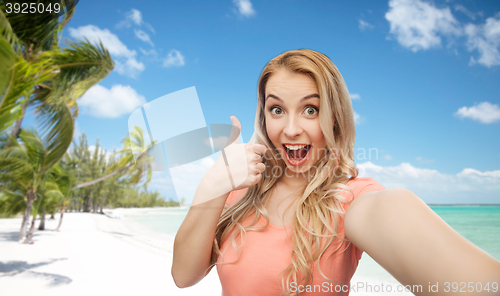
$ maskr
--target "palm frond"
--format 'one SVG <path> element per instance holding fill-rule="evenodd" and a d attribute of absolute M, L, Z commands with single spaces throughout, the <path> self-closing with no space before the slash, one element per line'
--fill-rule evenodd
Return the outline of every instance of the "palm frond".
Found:
<path fill-rule="evenodd" d="M 35 87 L 40 82 L 51 78 L 56 74 L 50 66 L 50 58 L 45 57 L 29 62 L 18 56 L 16 56 L 14 70 L 13 79 L 4 93 L 0 106 L 0 131 L 4 131 L 8 127 L 18 118 L 22 116 L 21 104 L 29 98 Z"/>
<path fill-rule="evenodd" d="M 57 35 L 60 29 L 59 16 L 57 13 L 13 13 L 4 14 L 9 22 L 12 30 L 22 43 L 26 45 L 23 51 L 25 58 L 29 59 L 34 53 L 35 55 L 41 50 L 50 50 L 52 46 L 58 42 Z M 26 2 L 28 5 L 33 2 L 29 0 L 9 0 L 8 2 L 12 4 L 19 3 L 19 6 Z M 42 3 L 46 8 L 50 2 L 54 4 L 55 0 L 39 0 L 38 3 Z M 2 11 L 6 11 L 4 1 L 0 2 L 0 7 Z"/>
<path fill-rule="evenodd" d="M 20 108 L 21 106 L 19 102 L 13 104 L 6 99 L 5 100 L 5 95 L 9 90 L 14 80 L 15 70 L 14 68 L 15 64 L 15 55 L 11 46 L 4 36 L 0 36 L 0 64 L 2 67 L 0 70 L 0 135 L 20 117 Z M 0 16 L 0 23 L 2 20 Z M 5 106 L 10 106 L 6 108 Z"/>
<path fill-rule="evenodd" d="M 49 52 L 43 52 L 43 56 L 51 59 L 54 67 L 57 67 L 59 73 L 48 83 L 50 94 L 44 94 L 45 101 L 50 105 L 63 100 L 70 106 L 74 106 L 74 102 L 84 94 L 91 87 L 96 84 L 108 75 L 114 69 L 114 64 L 108 51 L 100 42 L 100 46 L 94 46 L 87 40 L 81 42 L 67 41 L 68 48 L 56 49 Z"/>
<path fill-rule="evenodd" d="M 3 190 L 0 194 L 0 213 L 12 216 L 22 212 L 25 209 L 26 205 L 25 193 L 11 191 L 9 190 Z"/>
<path fill-rule="evenodd" d="M 15 58 L 15 54 L 11 46 L 4 36 L 0 36 L 0 65 L 3 65 L 0 69 L 0 96 L 4 97 L 3 96 L 6 90 L 10 85 L 13 79 L 14 73 Z"/>
<path fill-rule="evenodd" d="M 36 174 L 36 172 L 29 162 L 23 159 L 13 158 L 0 158 L 0 179 L 4 182 L 17 183 L 23 187 L 26 188 L 30 187 Z"/>
<path fill-rule="evenodd" d="M 46 148 L 40 139 L 40 137 L 36 131 L 28 129 L 26 130 L 22 130 L 19 135 L 19 139 L 23 142 L 23 146 L 26 151 L 26 153 L 29 158 L 29 163 L 34 167 L 35 171 L 39 171 L 43 164 L 46 152 Z"/>
<path fill-rule="evenodd" d="M 64 155 L 71 144 L 73 136 L 74 124 L 73 118 L 69 109 L 66 104 L 60 102 L 59 104 L 50 106 L 46 104 L 42 105 L 42 112 L 40 114 L 40 118 L 42 122 L 42 125 L 46 131 L 43 140 L 44 145 L 46 149 L 46 154 L 44 159 L 42 171 L 47 171 L 55 165 Z"/>
<path fill-rule="evenodd" d="M 23 45 L 22 42 L 17 36 L 14 32 L 9 21 L 3 12 L 5 7 L 3 3 L 0 3 L 0 7 L 3 9 L 0 9 L 0 35 L 10 44 L 12 49 L 20 53 Z"/>
<path fill-rule="evenodd" d="M 80 1 L 76 0 L 65 0 L 61 2 L 64 4 L 64 11 L 65 11 L 64 15 L 64 19 L 61 23 L 61 28 L 64 28 L 70 20 L 74 14 L 76 4 Z"/>

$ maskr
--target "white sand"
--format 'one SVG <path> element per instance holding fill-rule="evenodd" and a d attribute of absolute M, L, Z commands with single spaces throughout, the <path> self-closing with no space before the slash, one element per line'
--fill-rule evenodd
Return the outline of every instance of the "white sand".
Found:
<path fill-rule="evenodd" d="M 182 289 L 176 287 L 170 274 L 172 258 L 171 248 L 158 246 L 152 239 L 145 241 L 128 232 L 119 220 L 100 215 L 84 213 L 65 213 L 61 231 L 57 232 L 52 231 L 57 225 L 57 220 L 46 220 L 46 231 L 36 231 L 33 237 L 34 245 L 25 245 L 17 243 L 18 234 L 22 219 L 0 219 L 0 295 L 30 295 L 65 295 L 177 295 L 221 295 L 221 288 L 215 269 L 199 283 L 193 287 Z"/>
<path fill-rule="evenodd" d="M 0 296 L 42 295 L 121 295 L 221 295 L 221 286 L 215 269 L 199 283 L 193 287 L 182 289 L 176 287 L 170 274 L 172 259 L 172 241 L 158 238 L 135 231 L 120 219 L 114 219 L 101 215 L 85 213 L 66 213 L 60 232 L 51 231 L 57 227 L 58 220 L 46 219 L 46 231 L 36 231 L 33 238 L 34 245 L 25 245 L 16 243 L 22 219 L 0 219 Z M 359 266 L 350 286 L 358 287 L 357 291 L 351 291 L 350 295 L 356 296 L 373 295 L 414 295 L 408 292 L 396 293 L 397 282 L 388 278 L 386 272 L 375 265 L 372 259 L 364 253 Z M 388 284 L 392 285 L 393 293 L 375 293 L 383 284 L 386 290 Z M 365 285 L 372 284 L 372 293 Z M 358 288 L 363 284 L 365 288 Z"/>

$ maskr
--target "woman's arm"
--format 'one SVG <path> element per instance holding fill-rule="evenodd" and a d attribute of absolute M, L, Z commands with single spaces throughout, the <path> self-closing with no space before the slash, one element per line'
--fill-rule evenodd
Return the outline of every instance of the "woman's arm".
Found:
<path fill-rule="evenodd" d="M 421 285 L 421 292 L 413 290 L 413 294 L 426 295 L 450 295 L 453 283 L 458 283 L 459 290 L 464 286 L 465 295 L 498 295 L 500 289 L 495 293 L 483 290 L 481 294 L 477 289 L 479 281 L 484 288 L 488 282 L 490 289 L 495 281 L 500 286 L 500 262 L 470 242 L 455 231 L 427 206 L 423 201 L 410 191 L 405 189 L 387 189 L 382 191 L 368 192 L 356 198 L 349 207 L 345 219 L 345 231 L 348 238 L 359 248 L 367 253 L 401 283 L 405 285 Z M 438 291 L 429 291 L 429 286 L 438 284 Z"/>
<path fill-rule="evenodd" d="M 210 263 L 213 242 L 218 221 L 224 208 L 225 202 L 231 190 L 238 190 L 255 185 L 261 178 L 265 168 L 261 155 L 265 153 L 267 149 L 263 144 L 238 144 L 239 134 L 241 126 L 237 118 L 233 116 L 231 118 L 232 124 L 238 128 L 233 130 L 229 139 L 235 139 L 233 143 L 225 148 L 215 163 L 204 176 L 198 186 L 191 206 L 175 237 L 173 252 L 173 260 L 171 273 L 175 283 L 180 288 L 192 286 L 205 277 Z"/>
<path fill-rule="evenodd" d="M 209 201 L 191 207 L 184 220 L 175 237 L 173 253 L 174 253 L 171 273 L 175 283 L 178 287 L 182 288 L 191 286 L 197 283 L 206 276 L 206 271 L 210 265 L 210 261 L 213 241 L 217 224 L 224 207 L 229 192 L 218 197 L 213 193 L 211 189 L 218 186 L 206 177 L 204 177 L 197 188 L 194 199 L 202 199 Z"/>

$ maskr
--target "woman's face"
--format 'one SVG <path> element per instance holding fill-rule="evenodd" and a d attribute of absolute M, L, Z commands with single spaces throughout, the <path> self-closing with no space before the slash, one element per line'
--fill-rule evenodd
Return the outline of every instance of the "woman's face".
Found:
<path fill-rule="evenodd" d="M 287 70 L 280 70 L 269 78 L 265 91 L 265 117 L 267 133 L 271 141 L 277 149 L 287 165 L 289 171 L 300 173 L 306 172 L 324 155 L 326 144 L 319 122 L 319 114 L 320 102 L 318 89 L 314 80 L 305 74 L 294 73 Z"/>

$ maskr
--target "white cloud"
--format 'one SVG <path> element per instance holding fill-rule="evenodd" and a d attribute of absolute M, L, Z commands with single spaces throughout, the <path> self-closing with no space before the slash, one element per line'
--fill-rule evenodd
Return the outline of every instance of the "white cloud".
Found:
<path fill-rule="evenodd" d="M 420 157 L 416 157 L 416 160 L 421 163 L 430 163 L 434 161 L 435 160 L 429 159 L 427 159 L 423 157 L 418 156 Z"/>
<path fill-rule="evenodd" d="M 142 71 L 146 68 L 142 62 L 139 62 L 135 59 L 128 59 L 123 63 L 115 61 L 115 68 L 120 75 L 125 75 L 131 77 L 136 77 L 138 72 Z"/>
<path fill-rule="evenodd" d="M 469 51 L 477 50 L 479 53 L 479 59 L 476 61 L 472 56 L 470 62 L 471 65 L 478 63 L 488 67 L 500 65 L 500 54 L 499 50 L 500 42 L 500 14 L 497 14 L 497 16 L 488 18 L 484 25 L 467 24 L 465 27 L 465 32 L 467 36 L 467 46 Z"/>
<path fill-rule="evenodd" d="M 180 52 L 174 49 L 170 51 L 165 59 L 164 58 L 163 65 L 165 67 L 178 66 L 182 66 L 185 64 L 184 57 Z"/>
<path fill-rule="evenodd" d="M 137 29 L 135 29 L 134 32 L 136 37 L 145 42 L 151 44 L 149 45 L 154 46 L 153 42 L 151 40 L 149 35 L 145 32 L 141 30 Z"/>
<path fill-rule="evenodd" d="M 356 93 L 349 94 L 351 99 L 352 100 L 358 100 L 360 99 L 360 95 Z"/>
<path fill-rule="evenodd" d="M 133 25 L 138 26 L 143 26 L 147 28 L 152 32 L 155 33 L 155 31 L 153 27 L 148 23 L 143 20 L 142 13 L 138 10 L 133 8 L 128 12 L 125 15 L 125 20 L 120 21 L 117 25 L 118 28 L 124 27 L 129 28 Z"/>
<path fill-rule="evenodd" d="M 253 9 L 252 4 L 250 1 L 251 0 L 233 0 L 233 2 L 236 6 L 238 9 L 238 11 L 241 15 L 246 17 L 250 17 L 256 14 L 255 10 Z"/>
<path fill-rule="evenodd" d="M 360 19 L 359 20 L 359 29 L 362 31 L 366 30 L 370 30 L 374 28 L 374 25 L 371 24 L 367 22 Z"/>
<path fill-rule="evenodd" d="M 479 64 L 489 67 L 500 65 L 500 13 L 487 19 L 484 24 L 470 24 L 463 25 L 458 22 L 452 14 L 449 7 L 439 8 L 430 3 L 425 2 L 421 0 L 389 0 L 390 9 L 385 16 L 390 24 L 390 33 L 393 34 L 401 45 L 415 52 L 419 50 L 424 50 L 440 46 L 442 42 L 442 37 L 450 37 L 459 36 L 465 34 L 467 39 L 466 45 L 469 52 L 477 50 L 479 54 L 478 58 L 471 57 L 469 65 Z M 482 16 L 482 12 L 472 13 L 463 6 L 458 4 L 453 8 L 467 15 L 469 18 L 474 19 L 478 16 Z M 360 19 L 360 28 L 362 28 L 362 24 Z"/>
<path fill-rule="evenodd" d="M 357 166 L 360 172 L 359 177 L 370 177 L 387 188 L 405 188 L 410 190 L 427 203 L 500 203 L 500 170 L 482 172 L 474 169 L 468 168 L 457 174 L 453 175 L 441 173 L 436 170 L 415 167 L 408 163 L 402 163 L 397 166 L 378 166 L 369 161 L 358 165 Z"/>
<path fill-rule="evenodd" d="M 355 124 L 362 124 L 360 123 L 364 120 L 362 118 L 357 112 L 353 111 L 354 115 Z M 350 93 L 349 95 L 351 99 L 351 101 L 354 100 L 358 100 L 360 99 L 360 95 L 356 93 Z"/>
<path fill-rule="evenodd" d="M 361 117 L 357 112 L 353 111 L 354 115 L 355 124 L 360 124 L 362 122 L 362 118 Z"/>
<path fill-rule="evenodd" d="M 462 12 L 470 18 L 474 20 L 475 20 L 476 16 L 481 16 L 484 14 L 481 12 L 473 13 L 463 6 L 459 4 L 456 4 L 454 7 L 455 10 L 458 11 Z"/>
<path fill-rule="evenodd" d="M 126 17 L 137 25 L 141 25 L 142 23 L 142 14 L 139 10 L 135 9 L 130 9 L 132 10 L 128 13 L 127 13 Z"/>
<path fill-rule="evenodd" d="M 493 123 L 500 120 L 500 108 L 498 105 L 487 102 L 483 102 L 471 107 L 463 107 L 459 108 L 457 112 L 454 115 L 461 118 L 469 118 L 480 122 L 484 124 L 488 124 Z"/>
<path fill-rule="evenodd" d="M 128 49 L 126 45 L 121 42 L 118 37 L 107 29 L 101 29 L 93 25 L 88 25 L 75 28 L 69 28 L 69 32 L 71 37 L 82 40 L 86 37 L 91 43 L 98 44 L 100 39 L 102 41 L 103 45 L 110 53 L 113 56 L 115 64 L 115 68 L 119 74 L 134 77 L 145 69 L 144 63 L 136 61 L 136 51 Z"/>
<path fill-rule="evenodd" d="M 144 50 L 143 48 L 139 47 L 139 49 L 142 53 L 142 54 L 146 55 L 150 55 L 157 56 L 158 52 L 157 54 L 156 50 L 152 49 L 148 50 Z"/>
<path fill-rule="evenodd" d="M 396 38 L 401 45 L 415 52 L 419 50 L 424 50 L 441 45 L 441 35 L 452 36 L 461 34 L 461 29 L 458 22 L 453 16 L 448 7 L 440 9 L 431 4 L 418 0 L 389 0 L 390 10 L 384 15 L 390 24 L 390 33 L 396 36 Z"/>
<path fill-rule="evenodd" d="M 92 42 L 98 42 L 100 39 L 104 45 L 112 55 L 120 56 L 125 57 L 132 57 L 136 54 L 133 50 L 129 50 L 126 45 L 122 43 L 116 35 L 112 33 L 107 29 L 101 29 L 96 26 L 92 25 L 88 25 L 76 28 L 69 28 L 69 32 L 71 37 L 78 39 L 82 39 L 85 37 Z"/>
<path fill-rule="evenodd" d="M 83 110 L 83 112 L 96 117 L 109 118 L 116 118 L 122 116 L 122 115 L 131 113 L 139 107 L 146 103 L 144 96 L 139 95 L 131 86 L 113 85 L 110 90 L 100 85 L 96 85 L 91 88 L 79 99 L 78 104 Z"/>

